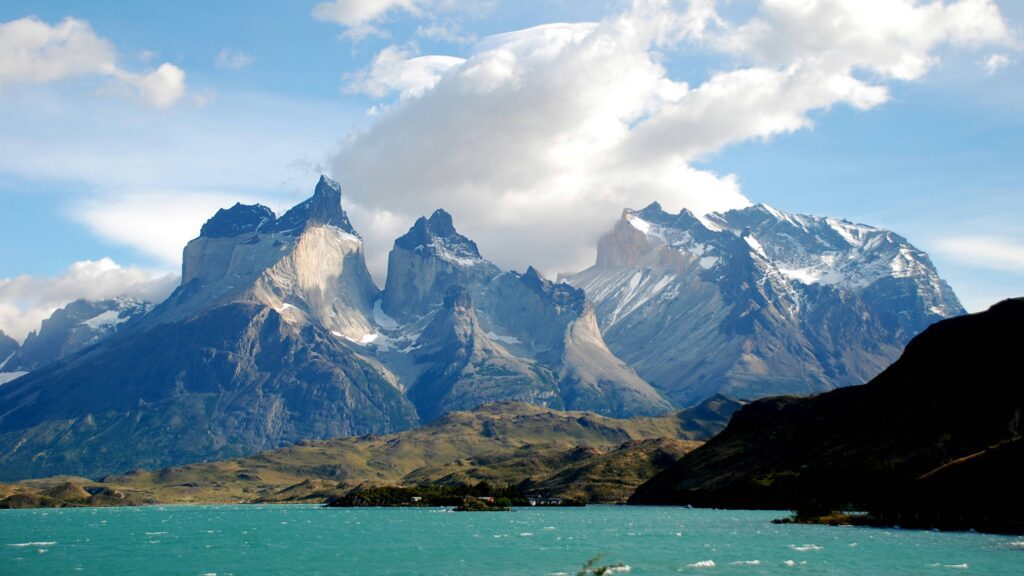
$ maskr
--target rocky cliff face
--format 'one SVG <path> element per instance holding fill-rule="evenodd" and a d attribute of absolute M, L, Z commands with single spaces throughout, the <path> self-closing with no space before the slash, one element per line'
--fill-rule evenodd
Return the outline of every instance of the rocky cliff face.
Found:
<path fill-rule="evenodd" d="M 500 344 L 490 339 L 479 325 L 470 294 L 462 285 L 449 285 L 443 304 L 417 339 L 412 353 L 416 364 L 424 368 L 409 390 L 409 397 L 416 405 L 423 419 L 433 420 L 446 412 L 474 408 L 498 398 L 525 402 L 558 408 L 563 407 L 554 375 L 546 368 L 533 361 L 515 356 Z"/>
<path fill-rule="evenodd" d="M 144 466 L 162 466 L 250 453 L 310 438 L 398 431 L 420 421 L 396 377 L 358 343 L 374 332 L 371 317 L 379 292 L 366 271 L 361 242 L 340 206 L 340 186 L 323 177 L 312 197 L 277 219 L 265 206 L 238 206 L 218 212 L 184 251 L 182 287 L 145 317 L 99 343 L 0 388 L 0 468 L 6 478 L 57 474 L 99 475 Z"/>
<path fill-rule="evenodd" d="M 382 299 L 384 315 L 394 325 L 385 330 L 390 348 L 415 350 L 412 366 L 398 354 L 385 351 L 382 359 L 413 386 L 409 394 L 424 415 L 435 415 L 447 407 L 471 408 L 483 402 L 514 399 L 556 407 L 588 410 L 616 416 L 663 413 L 671 410 L 671 405 L 607 348 L 583 292 L 564 283 L 551 283 L 531 267 L 523 274 L 502 271 L 481 256 L 474 242 L 458 233 L 449 214 L 438 210 L 428 219 L 420 218 L 407 234 L 397 240 L 389 258 L 388 279 Z"/>
<path fill-rule="evenodd" d="M 448 286 L 459 285 L 474 293 L 500 273 L 498 267 L 482 258 L 475 243 L 455 230 L 451 216 L 443 210 L 437 210 L 428 218 L 419 218 L 408 233 L 397 239 L 388 259 L 388 274 L 383 295 L 382 306 L 384 312 L 393 318 L 403 321 L 413 320 L 432 311 L 442 303 Z"/>
<path fill-rule="evenodd" d="M 698 218 L 686 211 L 669 215 L 657 203 L 639 211 L 626 210 L 613 229 L 600 239 L 596 266 L 566 279 L 587 292 L 610 349 L 636 369 L 639 374 L 678 403 L 689 406 L 718 392 L 745 399 L 778 394 L 806 394 L 866 381 L 893 361 L 908 340 L 934 321 L 964 313 L 951 289 L 937 274 L 928 257 L 892 232 L 829 218 L 785 214 L 764 205 Z"/>
<path fill-rule="evenodd" d="M 288 211 L 278 221 L 266 207 L 238 205 L 218 212 L 203 228 L 201 235 L 186 246 L 183 256 L 182 287 L 168 301 L 171 305 L 158 307 L 155 316 L 164 321 L 178 320 L 205 309 L 232 302 L 252 302 L 271 307 L 295 324 L 316 323 L 355 342 L 373 331 L 371 318 L 373 305 L 379 293 L 366 268 L 361 239 L 352 227 L 341 206 L 340 185 L 322 177 L 311 198 Z"/>
<path fill-rule="evenodd" d="M 33 371 L 94 344 L 124 328 L 129 323 L 140 318 L 152 309 L 152 304 L 132 298 L 121 297 L 102 301 L 76 300 L 57 310 L 47 319 L 43 321 L 40 329 L 29 334 L 22 345 L 10 356 L 3 369 L 7 371 Z"/>

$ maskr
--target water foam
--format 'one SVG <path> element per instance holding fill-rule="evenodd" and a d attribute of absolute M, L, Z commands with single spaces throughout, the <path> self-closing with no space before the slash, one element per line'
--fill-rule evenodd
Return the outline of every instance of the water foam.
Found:
<path fill-rule="evenodd" d="M 812 544 L 805 544 L 803 545 L 791 545 L 789 546 L 792 550 L 800 552 L 815 551 L 820 551 L 824 549 L 820 546 Z"/>

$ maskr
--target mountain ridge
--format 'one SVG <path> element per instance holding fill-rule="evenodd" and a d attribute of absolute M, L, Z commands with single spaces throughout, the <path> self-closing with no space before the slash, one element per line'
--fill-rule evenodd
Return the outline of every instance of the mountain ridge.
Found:
<path fill-rule="evenodd" d="M 375 485 L 474 484 L 480 481 L 521 486 L 525 490 L 583 498 L 598 502 L 622 502 L 639 483 L 721 429 L 739 403 L 721 397 L 697 408 L 661 416 L 614 419 L 587 412 L 562 412 L 527 403 L 505 402 L 485 404 L 472 411 L 453 411 L 419 428 L 395 434 L 308 441 L 247 457 L 216 462 L 196 463 L 156 470 L 135 470 L 94 480 L 64 477 L 29 480 L 0 488 L 0 500 L 9 495 L 28 494 L 13 500 L 21 505 L 76 505 L 76 501 L 63 503 L 45 500 L 45 495 L 58 486 L 78 486 L 72 493 L 81 494 L 86 490 L 102 495 L 95 504 L 157 503 L 266 502 L 298 501 L 322 502 L 361 487 Z M 107 495 L 121 493 L 121 499 L 107 499 Z"/>
<path fill-rule="evenodd" d="M 686 210 L 671 215 L 655 203 L 641 210 L 626 209 L 611 231 L 601 237 L 594 267 L 562 278 L 586 291 L 593 303 L 610 349 L 637 369 L 638 373 L 682 406 L 720 391 L 736 397 L 753 398 L 786 393 L 808 394 L 865 381 L 893 362 L 908 340 L 932 322 L 965 312 L 950 288 L 940 279 L 928 257 L 892 232 L 832 218 L 785 214 L 764 204 L 698 217 Z"/>

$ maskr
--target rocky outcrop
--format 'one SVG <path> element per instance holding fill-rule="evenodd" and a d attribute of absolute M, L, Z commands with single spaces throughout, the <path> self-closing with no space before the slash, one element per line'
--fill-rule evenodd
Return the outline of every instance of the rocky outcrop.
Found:
<path fill-rule="evenodd" d="M 785 214 L 764 205 L 699 218 L 685 210 L 671 215 L 655 204 L 639 211 L 628 210 L 599 243 L 596 265 L 565 280 L 585 290 L 594 307 L 605 339 L 612 351 L 633 366 L 643 378 L 681 405 L 691 405 L 720 391 L 732 397 L 755 398 L 777 394 L 808 394 L 869 380 L 894 360 L 908 340 L 934 321 L 964 313 L 950 287 L 938 276 L 928 257 L 894 233 L 837 219 Z"/>

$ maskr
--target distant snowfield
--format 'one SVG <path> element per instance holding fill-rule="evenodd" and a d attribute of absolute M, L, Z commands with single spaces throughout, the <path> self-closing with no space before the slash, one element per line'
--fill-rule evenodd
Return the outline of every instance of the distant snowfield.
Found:
<path fill-rule="evenodd" d="M 14 380 L 28 373 L 23 371 L 18 371 L 16 372 L 0 372 L 0 386 Z"/>

